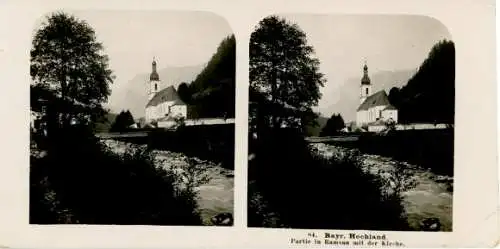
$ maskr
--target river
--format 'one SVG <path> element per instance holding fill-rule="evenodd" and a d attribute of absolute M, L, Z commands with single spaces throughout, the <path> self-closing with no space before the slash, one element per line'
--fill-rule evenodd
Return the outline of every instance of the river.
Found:
<path fill-rule="evenodd" d="M 208 182 L 202 184 L 195 189 L 198 193 L 198 203 L 203 221 L 204 225 L 212 225 L 211 218 L 220 213 L 229 213 L 233 214 L 234 198 L 234 171 L 223 168 L 218 164 L 212 162 L 200 160 L 196 158 L 189 158 L 181 153 L 177 153 L 168 151 L 154 150 L 153 152 L 158 163 L 162 167 L 168 170 L 172 170 L 176 172 L 181 176 L 184 169 L 187 167 L 189 159 L 196 161 L 199 168 L 203 169 L 201 173 L 209 178 Z M 127 144 L 123 142 L 119 142 L 112 140 L 106 140 L 105 143 L 117 153 L 124 153 L 127 147 Z"/>
<path fill-rule="evenodd" d="M 423 220 L 431 218 L 437 218 L 441 224 L 441 231 L 452 231 L 452 205 L 453 183 L 453 177 L 434 174 L 430 170 L 421 168 L 420 166 L 394 160 L 390 158 L 376 155 L 361 154 L 364 169 L 373 174 L 390 179 L 395 166 L 398 163 L 407 169 L 411 176 L 415 181 L 416 185 L 402 193 L 404 200 L 403 204 L 405 208 L 411 229 L 419 230 L 420 224 Z M 320 143 L 310 145 L 325 157 L 331 157 L 337 154 L 342 154 L 347 153 L 348 149 Z"/>

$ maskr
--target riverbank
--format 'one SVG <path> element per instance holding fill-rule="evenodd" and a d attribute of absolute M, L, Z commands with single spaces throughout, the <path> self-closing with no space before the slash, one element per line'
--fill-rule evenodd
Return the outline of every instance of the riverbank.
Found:
<path fill-rule="evenodd" d="M 233 214 L 234 202 L 234 171 L 221 167 L 221 165 L 208 161 L 201 160 L 197 158 L 186 156 L 180 153 L 162 150 L 153 150 L 157 164 L 166 169 L 173 170 L 178 175 L 181 180 L 180 184 L 185 183 L 188 177 L 193 177 L 199 180 L 204 179 L 208 180 L 195 189 L 198 193 L 198 197 L 197 201 L 203 221 L 204 225 L 213 225 L 211 219 L 216 215 L 222 213 L 229 213 Z M 106 140 L 105 143 L 117 153 L 124 153 L 127 148 L 128 143 L 111 140 Z M 195 171 L 195 175 L 188 175 L 188 169 L 190 161 L 196 163 L 195 167 L 200 170 Z"/>
<path fill-rule="evenodd" d="M 426 170 L 418 166 L 394 160 L 390 158 L 375 155 L 361 154 L 364 169 L 371 173 L 387 179 L 392 179 L 395 166 L 399 164 L 410 172 L 411 177 L 416 183 L 415 187 L 409 189 L 403 192 L 404 201 L 404 205 L 410 227 L 415 230 L 420 230 L 420 225 L 422 221 L 432 218 L 437 218 L 441 224 L 441 231 L 452 231 L 452 207 L 453 185 L 453 177 L 446 176 L 433 173 L 428 169 Z M 319 143 L 315 144 L 311 144 L 312 149 L 316 150 L 322 155 L 326 157 L 341 156 L 349 151 L 350 149 Z M 390 185 L 394 185 L 394 182 L 389 181 Z"/>

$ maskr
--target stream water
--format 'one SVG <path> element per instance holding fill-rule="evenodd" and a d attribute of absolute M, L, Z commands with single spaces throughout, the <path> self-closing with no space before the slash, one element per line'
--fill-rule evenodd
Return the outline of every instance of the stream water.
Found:
<path fill-rule="evenodd" d="M 425 219 L 432 218 L 438 218 L 441 224 L 441 231 L 452 231 L 452 213 L 453 177 L 434 174 L 429 170 L 423 169 L 417 165 L 412 165 L 404 162 L 396 161 L 390 158 L 374 155 L 362 154 L 363 167 L 373 174 L 377 174 L 381 177 L 389 177 L 396 164 L 400 164 L 408 170 L 416 182 L 415 187 L 409 189 L 403 193 L 404 201 L 404 205 L 408 218 L 408 222 L 413 229 L 418 230 L 421 222 Z M 347 152 L 347 149 L 321 143 L 311 145 L 320 153 L 326 157 L 330 157 Z"/>
<path fill-rule="evenodd" d="M 208 182 L 204 183 L 195 189 L 198 191 L 198 203 L 203 221 L 205 225 L 212 225 L 211 218 L 216 215 L 222 213 L 229 213 L 233 214 L 234 198 L 234 171 L 223 168 L 218 164 L 206 161 L 199 160 L 195 158 L 189 158 L 181 153 L 176 153 L 168 151 L 161 151 L 157 150 L 153 151 L 160 165 L 166 169 L 175 171 L 180 175 L 182 175 L 182 171 L 186 168 L 189 159 L 193 159 L 197 162 L 197 167 L 203 168 L 203 175 L 208 177 Z M 126 143 L 108 140 L 105 143 L 117 153 L 124 153 L 127 147 Z"/>

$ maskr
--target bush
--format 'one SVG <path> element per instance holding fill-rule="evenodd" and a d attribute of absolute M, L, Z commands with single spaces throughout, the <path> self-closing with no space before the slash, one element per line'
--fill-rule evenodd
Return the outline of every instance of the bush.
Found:
<path fill-rule="evenodd" d="M 255 181 L 255 187 L 249 194 L 249 218 L 248 225 L 253 226 L 270 226 L 265 217 L 256 212 L 263 209 L 260 204 L 264 203 L 266 209 L 277 214 L 272 217 L 279 217 L 279 221 L 271 224 L 281 224 L 286 227 L 308 229 L 358 229 L 381 230 L 407 230 L 408 227 L 400 196 L 393 194 L 387 194 L 383 191 L 385 186 L 383 180 L 363 170 L 357 154 L 348 154 L 339 158 L 326 159 L 316 155 L 310 151 L 307 144 L 297 131 L 280 129 L 266 133 L 256 144 L 255 152 L 256 156 L 249 164 L 249 173 L 250 181 Z M 255 198 L 257 194 L 262 196 L 263 201 L 256 202 Z"/>
<path fill-rule="evenodd" d="M 137 147 L 128 149 L 123 155 L 114 153 L 90 133 L 88 129 L 81 127 L 74 127 L 63 131 L 59 131 L 50 137 L 50 146 L 45 157 L 39 158 L 32 158 L 30 177 L 31 184 L 30 191 L 30 224 L 47 224 L 68 223 L 91 224 L 148 225 L 202 225 L 196 202 L 196 193 L 191 190 L 183 189 L 178 187 L 179 180 L 173 172 L 157 166 L 150 151 L 144 148 Z"/>

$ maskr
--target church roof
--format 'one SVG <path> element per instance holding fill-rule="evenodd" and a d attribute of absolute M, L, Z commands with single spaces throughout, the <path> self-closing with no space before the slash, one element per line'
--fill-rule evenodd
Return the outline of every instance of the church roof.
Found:
<path fill-rule="evenodd" d="M 383 109 L 385 110 L 397 110 L 397 108 L 390 104 L 385 108 Z"/>
<path fill-rule="evenodd" d="M 365 64 L 363 68 L 363 76 L 361 80 L 361 84 L 364 85 L 370 85 L 371 83 L 370 79 L 368 75 L 368 68 L 366 64 L 366 61 Z"/>
<path fill-rule="evenodd" d="M 385 91 L 381 90 L 366 98 L 364 102 L 358 107 L 357 111 L 366 110 L 376 106 L 389 106 L 390 104 L 388 97 Z"/>
<path fill-rule="evenodd" d="M 152 67 L 152 71 L 150 75 L 150 81 L 159 81 L 159 73 L 158 75 L 156 67 L 157 65 L 155 60 L 153 57 Z"/>
<path fill-rule="evenodd" d="M 159 76 L 157 72 L 155 71 L 153 71 L 150 75 L 150 81 L 159 81 Z"/>
<path fill-rule="evenodd" d="M 166 88 L 157 93 L 147 104 L 146 107 L 153 106 L 155 106 L 162 103 L 170 101 L 175 101 L 174 105 L 181 105 L 185 103 L 181 100 L 173 86 L 170 86 Z"/>

